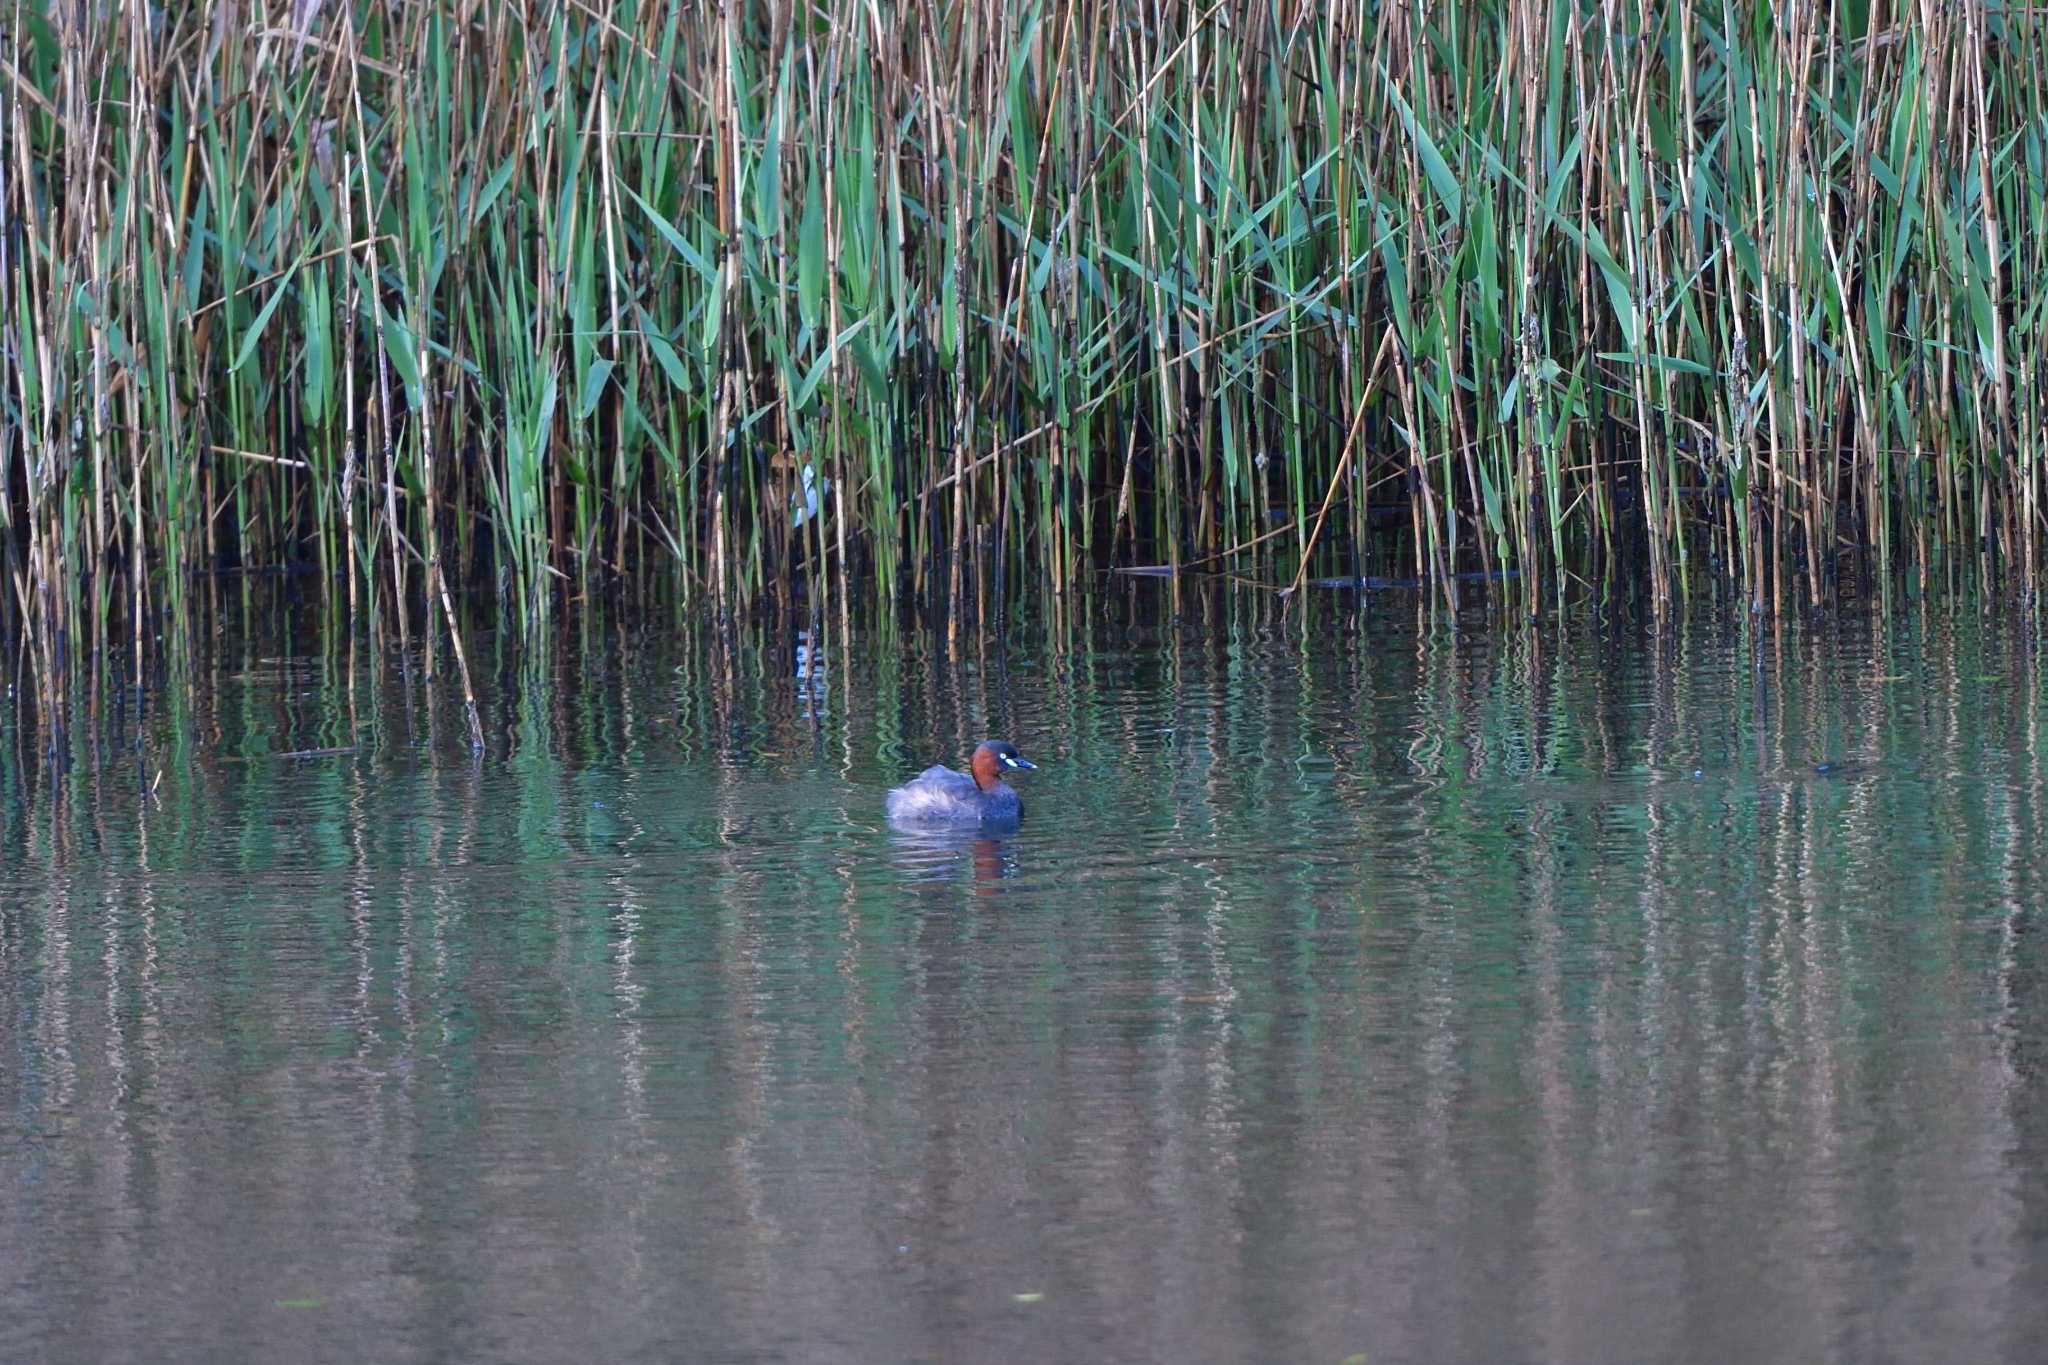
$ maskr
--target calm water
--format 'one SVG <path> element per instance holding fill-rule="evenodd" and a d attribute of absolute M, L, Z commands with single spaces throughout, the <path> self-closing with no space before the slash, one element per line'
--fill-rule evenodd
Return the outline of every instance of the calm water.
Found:
<path fill-rule="evenodd" d="M 2047 678 L 2039 645 L 1998 613 L 1913 607 L 1765 633 L 1699 621 L 1677 632 L 1424 630 L 1397 605 L 1293 634 L 1251 602 L 1203 598 L 1169 629 L 1147 590 L 947 661 L 919 637 L 867 635 L 807 672 L 773 634 L 723 649 L 688 631 L 562 628 L 552 642 L 474 641 L 491 744 L 472 762 L 456 714 L 391 655 L 272 632 L 231 633 L 147 713 L 60 774 L 23 769 L 12 721 L 0 770 L 0 1359 L 920 1361 L 2036 1361 L 2048 1356 L 2048 990 L 2041 923 L 2048 877 Z M 993 732 L 1040 761 L 1015 838 L 907 838 L 878 820 L 885 786 Z"/>

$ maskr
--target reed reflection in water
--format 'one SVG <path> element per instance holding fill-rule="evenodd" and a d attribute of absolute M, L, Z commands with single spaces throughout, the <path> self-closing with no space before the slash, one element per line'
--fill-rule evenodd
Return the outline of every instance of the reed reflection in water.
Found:
<path fill-rule="evenodd" d="M 1995 612 L 1918 606 L 1763 633 L 1714 621 L 1675 630 L 1443 631 L 1385 607 L 1296 634 L 1253 599 L 1191 596 L 1174 626 L 1144 585 L 1057 626 L 1030 622 L 950 658 L 922 636 L 872 629 L 851 644 L 600 628 L 473 645 L 489 745 L 472 760 L 458 713 L 361 640 L 281 651 L 282 628 L 225 635 L 192 689 L 164 688 L 134 729 L 74 730 L 68 767 L 39 763 L 17 727 L 0 785 L 0 1358 L 1347 1359 L 2038 1360 L 2048 1339 L 2048 1124 L 2042 1102 L 2043 677 L 2038 641 Z M 882 791 L 996 733 L 1038 760 L 1016 835 L 902 834 L 880 820 Z"/>

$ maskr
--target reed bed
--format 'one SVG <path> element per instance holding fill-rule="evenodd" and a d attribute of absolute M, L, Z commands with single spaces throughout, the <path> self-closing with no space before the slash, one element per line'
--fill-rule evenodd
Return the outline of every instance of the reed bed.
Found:
<path fill-rule="evenodd" d="M 315 567 L 333 603 L 398 631 L 453 630 L 453 595 L 488 584 L 519 622 L 620 577 L 671 575 L 691 601 L 727 610 L 798 601 L 824 616 L 862 598 L 969 602 L 1031 584 L 1065 595 L 1105 566 L 1241 571 L 1277 585 L 1369 573 L 1410 573 L 1449 598 L 1476 573 L 1516 610 L 1547 610 L 1574 581 L 1641 583 L 1660 608 L 1712 588 L 1767 612 L 1826 600 L 1846 561 L 1875 576 L 1968 554 L 2030 591 L 2040 561 L 2048 240 L 2048 31 L 2034 9 L 1977 3 L 1493 0 L 1433 6 L 1342 0 L 708 0 L 704 3 L 256 0 L 195 6 L 0 0 L 0 506 L 8 582 L 1 623 L 37 663 L 61 671 L 66 651 L 174 636 L 199 573 Z"/>

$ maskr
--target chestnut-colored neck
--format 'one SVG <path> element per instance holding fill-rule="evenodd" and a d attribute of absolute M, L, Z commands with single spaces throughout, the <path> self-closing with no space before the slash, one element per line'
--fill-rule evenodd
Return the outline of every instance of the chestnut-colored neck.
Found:
<path fill-rule="evenodd" d="M 970 770 L 979 788 L 985 791 L 992 790 L 1000 784 L 999 760 L 994 751 L 985 745 L 977 748 L 971 757 Z"/>

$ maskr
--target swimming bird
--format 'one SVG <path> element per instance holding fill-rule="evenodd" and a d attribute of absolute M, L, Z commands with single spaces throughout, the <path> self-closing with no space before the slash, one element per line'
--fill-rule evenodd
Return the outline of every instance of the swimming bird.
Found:
<path fill-rule="evenodd" d="M 1016 792 L 1001 779 L 1003 770 L 1034 770 L 1036 765 L 1024 759 L 1008 741 L 988 740 L 979 745 L 973 753 L 967 774 L 935 764 L 909 783 L 888 793 L 885 808 L 889 820 L 909 824 L 954 824 L 977 823 L 983 826 L 1015 825 L 1022 815 L 1022 803 Z"/>

